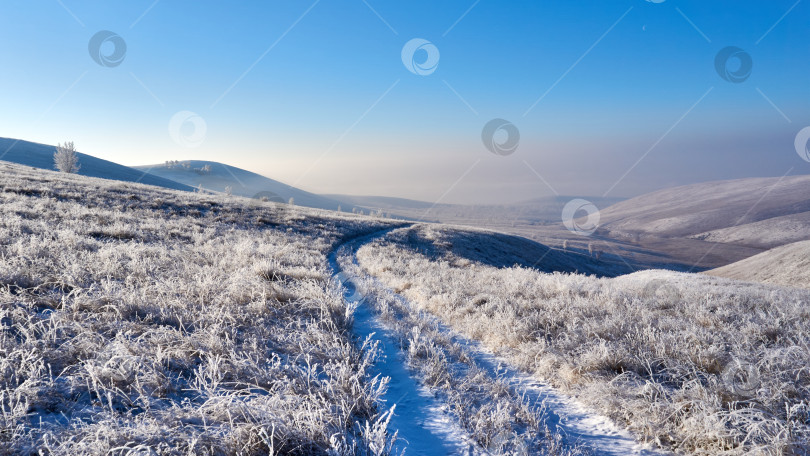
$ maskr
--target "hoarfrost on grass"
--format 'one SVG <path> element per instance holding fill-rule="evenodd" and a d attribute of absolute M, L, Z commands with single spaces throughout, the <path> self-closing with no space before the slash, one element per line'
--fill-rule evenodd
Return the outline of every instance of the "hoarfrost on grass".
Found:
<path fill-rule="evenodd" d="M 800 454 L 810 446 L 810 327 L 810 292 L 806 291 L 665 271 L 646 271 L 612 279 L 572 274 L 548 274 L 525 268 L 497 268 L 459 258 L 441 244 L 450 233 L 437 226 L 419 225 L 395 231 L 359 249 L 358 262 L 363 269 L 463 335 L 477 340 L 518 367 L 553 384 L 621 424 L 644 439 L 665 448 L 692 454 L 738 454 L 752 450 L 767 454 Z"/>
<path fill-rule="evenodd" d="M 336 217 L 321 211 L 250 202 L 241 198 L 206 196 L 0 165 L 0 453 L 87 454 L 386 454 L 396 436 L 387 431 L 388 413 L 378 401 L 388 380 L 367 374 L 378 353 L 375 346 L 356 341 L 351 332 L 352 314 L 331 276 L 324 255 L 342 238 L 380 228 L 382 222 L 350 216 Z"/>

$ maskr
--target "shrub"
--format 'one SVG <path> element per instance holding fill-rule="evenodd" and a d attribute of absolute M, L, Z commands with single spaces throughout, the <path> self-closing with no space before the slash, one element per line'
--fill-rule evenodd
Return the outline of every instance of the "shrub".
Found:
<path fill-rule="evenodd" d="M 54 155 L 54 161 L 56 169 L 64 173 L 74 174 L 79 172 L 80 166 L 78 158 L 73 141 L 70 141 L 63 144 L 59 143 L 56 147 L 56 151 Z"/>

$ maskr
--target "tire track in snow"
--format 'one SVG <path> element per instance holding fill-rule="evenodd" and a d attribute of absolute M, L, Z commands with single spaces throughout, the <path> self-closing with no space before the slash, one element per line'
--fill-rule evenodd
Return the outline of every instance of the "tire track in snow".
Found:
<path fill-rule="evenodd" d="M 397 451 L 407 450 L 405 454 L 423 456 L 469 454 L 476 454 L 471 448 L 469 436 L 441 409 L 441 404 L 426 387 L 420 385 L 407 368 L 398 343 L 381 324 L 373 314 L 369 305 L 363 302 L 365 298 L 357 292 L 355 283 L 344 273 L 337 260 L 338 252 L 344 247 L 350 248 L 353 255 L 361 244 L 399 227 L 395 227 L 349 240 L 336 247 L 328 257 L 329 264 L 335 276 L 342 284 L 345 289 L 344 295 L 348 302 L 358 305 L 354 315 L 354 333 L 362 339 L 370 336 L 372 340 L 377 341 L 382 355 L 375 367 L 375 373 L 391 378 L 384 398 L 387 407 L 396 406 L 389 424 L 389 430 L 398 432 Z"/>
<path fill-rule="evenodd" d="M 362 337 L 374 333 L 386 358 L 378 366 L 382 374 L 391 377 L 388 393 L 385 398 L 389 405 L 397 404 L 396 413 L 390 424 L 393 430 L 399 430 L 401 438 L 407 441 L 407 454 L 430 455 L 483 453 L 472 448 L 469 436 L 441 410 L 440 403 L 410 375 L 396 341 L 387 332 L 357 291 L 352 279 L 345 275 L 337 260 L 338 252 L 343 248 L 349 248 L 352 262 L 357 265 L 356 253 L 362 245 L 382 237 L 402 225 L 346 241 L 329 254 L 329 263 L 338 279 L 345 285 L 347 299 L 359 304 L 355 314 L 355 332 Z M 490 376 L 503 378 L 514 390 L 534 403 L 544 403 L 544 422 L 552 432 L 560 434 L 567 445 L 584 447 L 593 454 L 601 456 L 654 456 L 672 453 L 652 449 L 637 442 L 631 433 L 620 428 L 610 420 L 592 412 L 572 398 L 527 374 L 510 367 L 506 361 L 487 350 L 480 342 L 467 339 L 454 331 L 435 317 L 429 317 L 455 342 L 461 345 L 478 366 L 488 372 Z M 392 292 L 396 299 L 412 307 L 402 296 Z M 387 288 L 374 278 L 369 276 L 380 287 Z"/>

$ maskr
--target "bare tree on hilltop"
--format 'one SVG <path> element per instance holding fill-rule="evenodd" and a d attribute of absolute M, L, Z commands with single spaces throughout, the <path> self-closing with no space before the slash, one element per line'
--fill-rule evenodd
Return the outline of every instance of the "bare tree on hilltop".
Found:
<path fill-rule="evenodd" d="M 56 151 L 54 155 L 54 161 L 56 169 L 65 173 L 79 173 L 80 165 L 73 141 L 68 141 L 63 144 L 59 143 L 56 147 Z"/>

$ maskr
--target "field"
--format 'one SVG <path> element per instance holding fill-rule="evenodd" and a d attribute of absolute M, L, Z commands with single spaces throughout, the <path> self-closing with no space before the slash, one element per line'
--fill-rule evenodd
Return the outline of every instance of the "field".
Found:
<path fill-rule="evenodd" d="M 547 274 L 524 268 L 496 268 L 454 255 L 446 240 L 455 234 L 438 227 L 424 225 L 396 231 L 360 248 L 357 255 L 359 266 L 413 303 L 468 338 L 482 341 L 489 350 L 510 360 L 512 364 L 543 379 L 628 428 L 640 437 L 663 448 L 686 454 L 803 454 L 810 443 L 810 295 L 807 291 L 734 281 L 699 275 L 650 270 L 612 279 L 572 274 Z"/>
<path fill-rule="evenodd" d="M 580 251 L 552 249 L 511 236 L 443 225 L 411 223 L 300 207 L 233 196 L 184 192 L 0 164 L 0 443 L 0 454 L 95 455 L 177 454 L 246 455 L 543 454 L 547 455 L 704 454 L 805 454 L 810 442 L 810 291 L 695 274 L 651 270 L 616 277 L 615 263 L 602 263 Z"/>
<path fill-rule="evenodd" d="M 347 307 L 325 261 L 325 254 L 338 240 L 378 228 L 383 223 L 265 203 L 154 189 L 144 186 L 36 171 L 13 165 L 0 165 L 0 400 L 0 454 L 326 454 L 377 454 L 391 441 L 378 399 L 387 381 L 367 373 L 378 352 L 352 336 L 352 308 Z"/>

